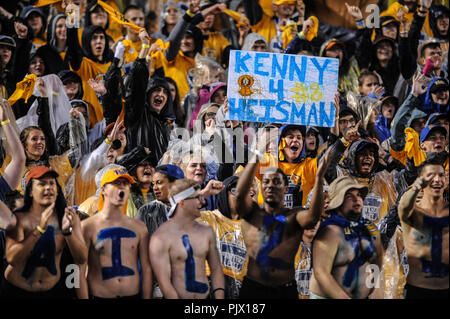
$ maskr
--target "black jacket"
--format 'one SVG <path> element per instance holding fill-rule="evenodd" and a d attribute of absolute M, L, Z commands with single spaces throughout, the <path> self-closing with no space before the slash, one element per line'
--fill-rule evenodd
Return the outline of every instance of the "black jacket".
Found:
<path fill-rule="evenodd" d="M 130 150 L 139 145 L 149 148 L 151 152 L 155 155 L 158 161 L 166 151 L 170 138 L 171 127 L 169 122 L 175 119 L 171 97 L 168 85 L 164 79 L 156 78 L 149 79 L 148 65 L 144 59 L 137 59 L 134 63 L 131 71 L 125 83 L 126 100 L 125 111 L 125 125 L 127 129 L 127 148 Z M 161 86 L 167 91 L 167 102 L 159 114 L 153 110 L 149 104 L 149 98 L 154 90 Z"/>

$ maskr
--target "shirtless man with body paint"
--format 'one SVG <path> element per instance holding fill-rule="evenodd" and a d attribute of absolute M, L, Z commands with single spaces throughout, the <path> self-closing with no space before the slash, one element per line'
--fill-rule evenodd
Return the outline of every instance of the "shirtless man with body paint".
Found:
<path fill-rule="evenodd" d="M 359 184 L 350 177 L 346 176 L 340 176 L 331 183 L 329 188 L 330 202 L 327 209 L 331 214 L 320 226 L 313 243 L 313 273 L 310 283 L 310 299 L 367 299 L 382 278 L 373 272 L 377 268 L 381 273 L 382 261 L 382 247 L 380 235 L 375 225 L 369 220 L 362 218 L 363 204 L 364 199 L 369 189 L 364 185 Z"/>
<path fill-rule="evenodd" d="M 15 211 L 17 226 L 7 232 L 6 241 L 6 256 L 8 265 L 5 271 L 5 280 L 2 285 L 2 297 L 19 299 L 70 298 L 70 294 L 63 285 L 61 278 L 61 259 L 64 248 L 68 246 L 75 262 L 82 263 L 87 260 L 87 250 L 81 232 L 80 219 L 73 208 L 65 207 L 65 201 L 60 189 L 57 184 L 56 178 L 58 174 L 46 166 L 35 166 L 26 174 L 26 185 L 24 197 L 24 206 Z"/>
<path fill-rule="evenodd" d="M 427 160 L 419 166 L 419 176 L 411 188 L 402 197 L 399 204 L 398 211 L 403 231 L 403 235 L 409 266 L 409 271 L 405 288 L 406 292 L 406 299 L 448 298 L 449 278 L 449 206 L 443 195 L 446 184 L 444 167 L 439 161 Z M 420 201 L 416 199 L 423 189 L 423 196 Z"/>
<path fill-rule="evenodd" d="M 246 166 L 239 179 L 236 189 L 236 200 L 238 204 L 237 211 L 242 221 L 241 226 L 249 258 L 248 269 L 240 291 L 240 298 L 250 299 L 298 299 L 295 277 L 295 269 L 294 262 L 304 230 L 313 228 L 319 220 L 323 209 L 323 187 L 324 177 L 330 158 L 330 152 L 324 155 L 323 160 L 318 169 L 310 209 L 297 208 L 291 209 L 284 208 L 284 196 L 289 185 L 287 178 L 279 168 L 268 168 L 262 173 L 261 184 L 261 189 L 264 201 L 264 205 L 262 209 L 247 196 L 257 169 L 259 160 L 263 155 L 271 141 L 267 136 L 261 136 L 261 142 L 255 156 Z"/>
<path fill-rule="evenodd" d="M 123 214 L 123 207 L 126 203 L 130 193 L 130 185 L 134 182 L 133 178 L 122 169 L 111 169 L 102 177 L 98 213 L 82 221 L 82 229 L 84 238 L 89 251 L 87 264 L 81 265 L 81 272 L 80 289 L 77 290 L 78 298 L 83 299 L 112 299 L 116 298 L 125 299 L 151 299 L 152 276 L 148 251 L 148 234 L 147 227 L 141 221 L 130 218 Z M 141 266 L 142 282 L 141 282 L 138 267 L 138 260 Z"/>
<path fill-rule="evenodd" d="M 152 235 L 149 248 L 151 263 L 163 295 L 167 299 L 206 299 L 210 296 L 215 299 L 224 299 L 224 289 L 225 281 L 218 251 L 216 247 L 216 236 L 211 226 L 195 221 L 201 216 L 200 211 L 205 202 L 199 186 L 195 187 L 196 182 L 185 179 L 175 180 L 169 191 L 170 200 L 172 205 L 170 219 L 159 227 L 157 231 Z M 205 261 L 208 262 L 211 272 L 211 289 L 209 285 L 205 269 Z"/>

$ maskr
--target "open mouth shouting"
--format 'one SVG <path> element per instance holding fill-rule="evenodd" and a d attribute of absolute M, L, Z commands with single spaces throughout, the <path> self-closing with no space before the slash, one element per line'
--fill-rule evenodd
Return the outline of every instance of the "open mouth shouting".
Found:
<path fill-rule="evenodd" d="M 372 167 L 373 163 L 373 160 L 369 159 L 364 159 L 361 163 L 361 169 L 369 171 Z"/>

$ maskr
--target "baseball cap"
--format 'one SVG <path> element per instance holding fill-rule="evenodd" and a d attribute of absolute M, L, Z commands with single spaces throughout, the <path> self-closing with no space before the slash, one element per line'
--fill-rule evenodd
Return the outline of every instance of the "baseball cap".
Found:
<path fill-rule="evenodd" d="M 297 0 L 274 0 L 271 2 L 275 5 L 295 5 L 297 2 Z"/>
<path fill-rule="evenodd" d="M 343 47 L 345 47 L 345 43 L 341 41 L 339 41 L 335 39 L 333 39 L 333 40 L 329 42 L 326 46 L 324 51 L 326 51 L 337 45 L 339 45 Z"/>
<path fill-rule="evenodd" d="M 20 15 L 21 18 L 26 19 L 33 13 L 38 13 L 41 17 L 45 18 L 45 15 L 41 9 L 37 7 L 31 6 L 26 6 L 22 11 Z"/>
<path fill-rule="evenodd" d="M 16 43 L 15 41 L 12 37 L 4 35 L 0 35 L 0 45 L 8 46 L 12 48 L 14 48 L 16 47 Z"/>
<path fill-rule="evenodd" d="M 109 170 L 103 175 L 103 176 L 101 180 L 100 186 L 104 186 L 106 184 L 111 183 L 120 178 L 124 178 L 127 179 L 133 185 L 134 181 L 133 177 L 129 175 L 126 171 L 126 170 L 118 168 L 114 168 Z M 101 192 L 99 198 L 98 203 L 98 207 L 97 211 L 99 212 L 103 209 L 104 203 L 104 197 L 102 193 Z M 122 211 L 125 215 L 127 211 L 127 203 L 125 203 L 122 208 Z"/>
<path fill-rule="evenodd" d="M 448 117 L 449 116 L 445 113 L 433 113 L 431 114 L 430 114 L 427 123 L 426 121 L 426 125 L 432 124 L 436 124 L 437 121 L 443 119 L 447 119 Z"/>
<path fill-rule="evenodd" d="M 184 177 L 184 173 L 181 168 L 175 165 L 170 164 L 166 164 L 164 165 L 158 166 L 155 171 L 160 173 L 165 174 L 172 177 L 176 179 L 183 179 Z"/>
<path fill-rule="evenodd" d="M 384 41 L 389 42 L 394 49 L 395 47 L 395 41 L 392 39 L 388 37 L 384 36 L 380 36 L 378 37 L 373 41 L 373 45 L 375 46 L 381 42 Z"/>
<path fill-rule="evenodd" d="M 431 133 L 435 131 L 440 131 L 443 135 L 447 136 L 447 132 L 445 128 L 441 126 L 430 124 L 432 125 L 428 125 L 421 131 L 420 136 L 420 142 L 424 142 Z"/>
<path fill-rule="evenodd" d="M 442 90 L 449 90 L 449 82 L 444 78 L 438 78 L 432 85 L 430 88 L 430 93 L 434 93 L 439 91 Z"/>
<path fill-rule="evenodd" d="M 124 178 L 128 180 L 131 184 L 135 184 L 134 178 L 127 173 L 126 170 L 113 168 L 115 169 L 111 169 L 105 173 L 101 180 L 101 182 L 100 186 L 104 186 L 106 184 L 111 183 L 120 178 Z"/>
<path fill-rule="evenodd" d="M 116 122 L 111 122 L 113 123 L 108 124 L 105 129 L 104 132 L 105 135 L 107 136 L 112 131 L 114 126 Z M 122 123 L 121 127 L 125 128 L 125 127 Z"/>
<path fill-rule="evenodd" d="M 27 186 L 28 184 L 31 180 L 32 179 L 38 179 L 42 177 L 47 174 L 49 174 L 53 175 L 54 178 L 58 177 L 59 175 L 57 172 L 46 166 L 35 166 L 27 173 L 26 178 L 26 182 Z"/>
<path fill-rule="evenodd" d="M 71 107 L 73 108 L 81 106 L 86 108 L 87 111 L 88 109 L 88 105 L 85 101 L 78 99 L 74 99 L 70 101 Z"/>
<path fill-rule="evenodd" d="M 70 82 L 76 82 L 81 83 L 82 81 L 80 76 L 76 73 L 72 71 L 68 70 L 61 70 L 57 75 L 63 83 L 64 84 L 66 84 Z"/>

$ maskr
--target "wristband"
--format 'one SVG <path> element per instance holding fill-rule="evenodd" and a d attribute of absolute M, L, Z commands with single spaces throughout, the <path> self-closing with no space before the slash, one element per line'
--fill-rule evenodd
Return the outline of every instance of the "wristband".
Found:
<path fill-rule="evenodd" d="M 105 139 L 105 143 L 109 145 L 110 146 L 112 146 L 113 143 L 108 140 L 110 139 L 106 138 Z"/>
<path fill-rule="evenodd" d="M 1 124 L 2 126 L 10 123 L 10 120 L 8 119 L 6 120 L 1 122 Z"/>
<path fill-rule="evenodd" d="M 359 28 L 364 26 L 365 25 L 365 21 L 363 20 L 358 21 L 356 22 L 356 26 Z"/>
<path fill-rule="evenodd" d="M 348 146 L 350 143 L 344 138 L 346 137 L 343 137 L 340 139 L 342 143 L 343 143 L 345 147 L 349 147 Z"/>
<path fill-rule="evenodd" d="M 212 295 L 214 295 L 216 291 L 217 291 L 221 290 L 225 292 L 225 289 L 223 288 L 217 288 L 213 290 Z"/>
<path fill-rule="evenodd" d="M 44 228 L 43 230 L 39 225 L 37 226 L 36 227 L 36 228 L 39 232 L 40 234 L 44 234 L 45 232 Z"/>
<path fill-rule="evenodd" d="M 150 45 L 148 44 L 142 44 L 142 48 L 149 49 L 150 47 Z"/>
<path fill-rule="evenodd" d="M 196 15 L 189 10 L 187 10 L 186 13 L 187 15 L 191 17 L 191 18 L 195 16 Z"/>
<path fill-rule="evenodd" d="M 70 227 L 68 232 L 62 232 L 63 237 L 64 236 L 68 236 L 72 235 L 72 227 Z"/>
<path fill-rule="evenodd" d="M 304 33 L 302 32 L 304 31 L 302 31 L 298 33 L 299 38 L 302 39 L 306 39 L 306 37 Z"/>

